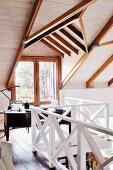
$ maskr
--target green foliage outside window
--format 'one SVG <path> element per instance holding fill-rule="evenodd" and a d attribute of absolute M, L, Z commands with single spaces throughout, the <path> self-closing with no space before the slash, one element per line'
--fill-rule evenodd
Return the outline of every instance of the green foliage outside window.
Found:
<path fill-rule="evenodd" d="M 17 88 L 16 91 L 16 99 L 18 100 L 22 100 L 24 102 L 28 101 L 29 102 L 33 102 L 34 100 L 34 74 L 33 63 L 31 62 L 19 62 L 17 67 L 16 70 L 16 85 L 20 85 L 20 88 Z"/>
<path fill-rule="evenodd" d="M 55 87 L 56 89 L 55 83 L 56 85 L 55 80 L 55 66 L 56 66 L 54 62 L 39 62 L 39 82 L 40 86 L 39 84 L 40 90 L 40 101 L 51 101 L 51 97 L 55 98 Z"/>
<path fill-rule="evenodd" d="M 39 65 L 39 69 L 36 70 L 38 71 L 34 73 L 34 66 L 34 62 L 30 62 L 26 61 L 28 62 L 19 62 L 17 67 L 16 69 L 15 76 L 16 80 L 15 84 L 18 85 L 20 85 L 20 88 L 17 88 L 16 91 L 16 100 L 18 100 L 24 102 L 29 101 L 27 102 L 46 102 L 50 101 L 56 98 L 56 63 L 54 62 L 37 62 L 37 68 Z M 34 74 L 36 75 L 35 77 L 36 79 L 36 76 L 39 76 L 39 81 L 38 83 L 37 80 L 35 82 L 37 82 L 37 86 L 36 85 L 34 90 L 34 75 Z M 38 95 L 35 95 L 35 101 L 34 100 L 34 92 Z"/>

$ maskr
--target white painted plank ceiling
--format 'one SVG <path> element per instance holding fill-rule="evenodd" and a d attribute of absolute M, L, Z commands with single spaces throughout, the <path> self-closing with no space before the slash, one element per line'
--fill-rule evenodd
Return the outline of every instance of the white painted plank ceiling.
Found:
<path fill-rule="evenodd" d="M 34 2 L 34 0 L 0 0 L 0 59 L 0 88 L 6 85 L 7 80 L 11 69 L 20 43 L 22 39 L 25 28 L 29 19 Z M 82 19 L 83 19 L 84 30 L 86 35 L 86 39 L 89 46 L 90 45 L 105 25 L 113 15 L 113 0 L 95 0 L 87 9 L 84 14 Z M 95 48 L 91 54 L 87 59 L 77 71 L 64 88 L 68 88 L 72 86 L 79 87 L 85 87 L 85 84 L 90 77 L 94 74 L 111 55 L 113 55 L 113 44 L 107 46 Z M 40 8 L 39 13 L 37 16 L 32 29 L 31 34 L 38 30 L 70 9 L 82 1 L 83 0 L 43 0 L 42 4 Z M 83 51 L 67 38 L 61 33 L 58 30 L 57 32 L 60 36 L 79 50 L 78 56 L 71 51 L 71 57 L 65 55 L 65 57 L 62 61 L 62 68 L 63 80 L 70 71 L 76 64 L 84 53 Z M 37 42 L 23 51 L 22 55 L 31 56 L 57 56 L 54 51 L 53 51 L 42 43 L 41 42 Z M 102 72 L 94 82 L 94 84 L 99 83 L 107 83 L 113 76 L 112 72 L 113 68 L 113 64 L 111 64 L 106 70 Z M 101 43 L 113 40 L 113 27 L 101 41 Z M 78 40 L 84 45 L 84 41 L 80 40 L 72 31 L 65 27 L 64 29 L 71 35 Z M 82 30 L 78 19 L 71 24 L 76 27 L 80 31 Z M 67 47 L 63 44 L 54 38 L 58 42 L 65 47 Z"/>

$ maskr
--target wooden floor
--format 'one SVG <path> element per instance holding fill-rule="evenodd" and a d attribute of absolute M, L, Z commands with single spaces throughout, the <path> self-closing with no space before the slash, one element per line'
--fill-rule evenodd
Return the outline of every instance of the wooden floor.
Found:
<path fill-rule="evenodd" d="M 12 144 L 13 161 L 14 162 L 15 170 L 49 170 L 48 161 L 40 155 L 36 154 L 35 156 L 32 152 L 31 137 L 31 133 L 28 133 L 28 129 L 27 131 L 26 128 L 22 128 L 20 129 L 16 129 L 10 130 L 10 136 L 9 140 Z M 4 141 L 5 140 L 5 136 L 4 138 L 0 139 L 0 141 Z M 0 132 L 0 136 L 4 135 L 3 134 L 3 132 Z"/>

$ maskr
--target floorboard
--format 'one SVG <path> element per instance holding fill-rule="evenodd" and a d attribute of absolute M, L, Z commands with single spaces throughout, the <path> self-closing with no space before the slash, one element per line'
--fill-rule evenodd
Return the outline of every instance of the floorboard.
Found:
<path fill-rule="evenodd" d="M 9 140 L 12 144 L 12 150 L 14 166 L 15 166 L 15 170 L 49 170 L 48 162 L 45 158 L 38 154 L 36 154 L 34 155 L 32 151 L 31 139 L 31 135 L 30 131 L 28 134 L 28 130 L 25 128 L 21 128 L 19 129 L 14 129 L 10 130 L 10 135 Z M 0 132 L 0 136 L 3 136 L 4 133 L 2 132 Z M 5 140 L 5 136 L 4 138 L 0 139 L 0 141 L 4 141 Z"/>

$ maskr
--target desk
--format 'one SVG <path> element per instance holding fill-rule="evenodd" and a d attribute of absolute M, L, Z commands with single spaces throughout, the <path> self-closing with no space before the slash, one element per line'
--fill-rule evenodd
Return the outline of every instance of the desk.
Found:
<path fill-rule="evenodd" d="M 30 127 L 31 125 L 31 113 L 30 109 L 29 111 L 24 110 L 26 111 L 19 112 L 15 111 L 5 111 L 4 114 L 4 127 L 5 129 L 6 141 L 10 140 L 9 139 L 9 129 L 10 127 L 14 128 L 19 127 Z"/>

